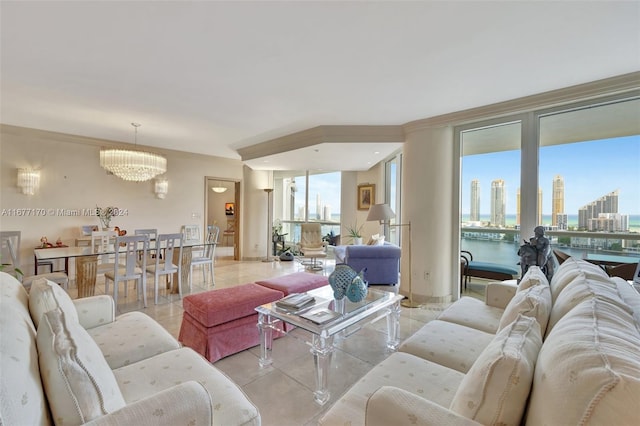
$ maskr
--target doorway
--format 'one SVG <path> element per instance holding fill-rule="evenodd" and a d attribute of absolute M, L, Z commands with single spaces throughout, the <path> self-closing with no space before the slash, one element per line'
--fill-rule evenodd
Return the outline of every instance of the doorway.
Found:
<path fill-rule="evenodd" d="M 240 182 L 238 181 L 213 177 L 206 177 L 205 194 L 206 213 L 205 227 L 212 225 L 218 226 L 220 229 L 217 248 L 216 246 L 216 258 L 226 260 L 239 260 L 240 222 L 241 213 L 240 198 Z"/>

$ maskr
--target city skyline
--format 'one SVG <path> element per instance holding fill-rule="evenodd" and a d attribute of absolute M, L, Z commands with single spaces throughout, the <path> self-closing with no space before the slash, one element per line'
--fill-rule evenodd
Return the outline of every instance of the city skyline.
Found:
<path fill-rule="evenodd" d="M 541 147 L 540 149 L 539 172 L 539 186 L 543 193 L 542 216 L 552 216 L 553 178 L 558 175 L 563 176 L 565 197 L 564 206 L 565 213 L 571 216 L 577 215 L 581 207 L 607 194 L 617 190 L 619 194 L 619 212 L 623 214 L 640 215 L 640 135 L 626 137 Z M 467 216 L 470 212 L 471 194 L 470 181 L 478 179 L 481 191 L 480 200 L 490 200 L 490 182 L 499 179 L 505 181 L 506 201 L 506 215 L 517 215 L 517 191 L 520 186 L 520 150 L 463 156 L 462 175 L 462 213 Z M 490 202 L 481 202 L 480 211 L 481 216 L 491 216 Z"/>

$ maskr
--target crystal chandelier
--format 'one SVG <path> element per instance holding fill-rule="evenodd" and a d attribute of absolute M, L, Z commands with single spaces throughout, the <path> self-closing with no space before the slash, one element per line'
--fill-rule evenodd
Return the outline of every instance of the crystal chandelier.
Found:
<path fill-rule="evenodd" d="M 124 149 L 101 149 L 100 154 L 100 164 L 103 168 L 124 180 L 128 181 L 141 182 L 151 180 L 156 176 L 165 173 L 167 168 L 167 161 L 164 156 L 157 154 L 148 152 Z M 130 123 L 135 129 L 135 143 L 137 146 L 137 130 L 140 124 L 136 123 Z"/>

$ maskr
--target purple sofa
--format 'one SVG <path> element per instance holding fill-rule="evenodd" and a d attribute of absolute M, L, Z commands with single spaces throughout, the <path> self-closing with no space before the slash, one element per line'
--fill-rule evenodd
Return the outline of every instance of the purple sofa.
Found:
<path fill-rule="evenodd" d="M 384 245 L 358 245 L 336 246 L 335 253 L 336 264 L 345 263 L 357 271 L 367 268 L 365 275 L 365 280 L 370 284 L 380 284 L 393 285 L 397 284 L 399 271 L 401 251 L 400 247 L 385 241 Z"/>

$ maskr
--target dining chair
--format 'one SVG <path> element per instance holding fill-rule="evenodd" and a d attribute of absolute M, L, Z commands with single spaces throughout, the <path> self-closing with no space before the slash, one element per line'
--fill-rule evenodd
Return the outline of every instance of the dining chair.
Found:
<path fill-rule="evenodd" d="M 119 234 L 115 231 L 91 231 L 91 247 L 94 253 L 98 255 L 97 273 L 102 274 L 113 269 L 115 265 L 116 261 L 115 246 L 114 248 L 115 239 Z M 119 267 L 125 267 L 121 263 Z"/>
<path fill-rule="evenodd" d="M 46 273 L 37 275 L 25 276 L 20 267 L 20 262 L 19 258 L 21 238 L 21 231 L 2 231 L 0 234 L 0 249 L 1 262 L 3 266 L 3 271 L 10 273 L 20 280 L 25 288 L 29 288 L 34 280 L 40 278 L 44 278 L 63 286 L 64 289 L 68 289 L 69 279 L 67 273 L 62 271 Z"/>
<path fill-rule="evenodd" d="M 158 233 L 157 229 L 151 228 L 147 229 L 138 229 L 134 230 L 134 235 L 147 235 L 149 238 L 149 246 L 147 258 L 147 266 L 155 262 L 155 257 L 159 255 L 157 248 L 157 239 Z M 141 260 L 140 258 L 137 265 L 141 266 Z"/>
<path fill-rule="evenodd" d="M 149 240 L 147 235 L 133 235 L 131 236 L 118 236 L 115 240 L 116 250 L 119 259 L 123 256 L 124 264 L 124 268 L 115 263 L 112 270 L 105 272 L 105 293 L 109 294 L 109 282 L 113 282 L 114 287 L 113 291 L 113 295 L 115 307 L 117 310 L 119 282 L 125 282 L 125 298 L 127 295 L 127 287 L 128 281 L 135 280 L 137 284 L 138 296 L 139 300 L 141 292 L 145 309 L 147 307 L 146 284 L 146 263 Z M 141 268 L 138 265 L 138 255 L 141 254 L 142 264 Z"/>
<path fill-rule="evenodd" d="M 159 279 L 162 274 L 168 277 L 169 289 L 173 288 L 173 274 L 177 274 L 178 282 L 179 297 L 182 298 L 182 263 L 183 237 L 182 233 L 174 233 L 172 234 L 158 234 L 156 242 L 156 247 L 164 251 L 163 259 L 157 254 L 152 264 L 146 266 L 146 272 L 154 275 L 154 286 L 155 304 L 158 304 L 158 297 Z M 175 250 L 178 250 L 177 265 L 173 263 Z"/>
<path fill-rule="evenodd" d="M 206 243 L 203 254 L 202 256 L 193 256 L 190 264 L 189 283 L 189 289 L 192 290 L 193 266 L 202 266 L 203 281 L 206 285 L 207 283 L 205 268 L 208 264 L 209 268 L 212 285 L 215 285 L 214 271 L 215 253 L 215 249 L 217 245 L 220 229 L 218 226 L 213 225 L 209 225 Z"/>

